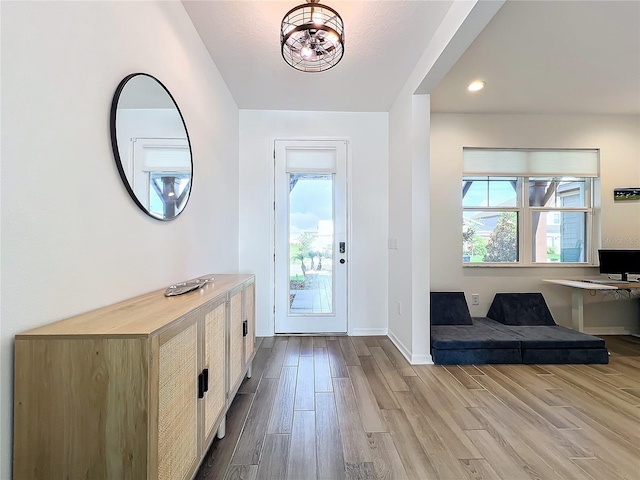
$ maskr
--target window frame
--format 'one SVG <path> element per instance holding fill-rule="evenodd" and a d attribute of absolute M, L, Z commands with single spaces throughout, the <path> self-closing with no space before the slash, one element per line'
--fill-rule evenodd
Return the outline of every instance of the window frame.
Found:
<path fill-rule="evenodd" d="M 564 177 L 560 176 L 526 175 L 521 176 L 510 174 L 506 175 L 493 174 L 484 176 L 476 174 L 463 174 L 462 183 L 469 181 L 479 181 L 483 177 L 490 181 L 501 177 L 516 178 L 516 207 L 498 206 L 477 206 L 472 207 L 464 206 L 464 197 L 461 198 L 462 213 L 463 223 L 465 212 L 476 211 L 515 212 L 517 216 L 518 257 L 516 262 L 462 262 L 463 267 L 477 268 L 482 267 L 559 267 L 576 266 L 583 267 L 597 265 L 595 251 L 597 241 L 594 230 L 596 206 L 596 198 L 595 193 L 600 177 L 581 177 L 568 174 Z M 560 213 L 585 213 L 585 246 L 584 250 L 585 260 L 581 262 L 549 262 L 533 261 L 533 212 L 538 212 L 550 214 Z M 566 178 L 580 179 L 585 185 L 585 206 L 545 206 L 529 206 L 529 189 L 524 187 L 529 185 L 530 179 L 553 178 Z"/>

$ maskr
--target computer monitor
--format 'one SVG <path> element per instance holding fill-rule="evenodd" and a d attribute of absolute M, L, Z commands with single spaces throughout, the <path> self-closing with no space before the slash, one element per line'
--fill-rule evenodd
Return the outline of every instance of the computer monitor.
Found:
<path fill-rule="evenodd" d="M 621 280 L 628 281 L 628 274 L 640 274 L 640 250 L 624 249 L 599 249 L 598 254 L 601 274 L 621 274 Z"/>

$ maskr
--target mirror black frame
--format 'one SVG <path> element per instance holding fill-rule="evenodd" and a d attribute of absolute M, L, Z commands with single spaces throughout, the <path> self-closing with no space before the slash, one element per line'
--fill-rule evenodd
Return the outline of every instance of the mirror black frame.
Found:
<path fill-rule="evenodd" d="M 162 221 L 170 221 L 176 218 L 185 210 L 190 197 L 193 184 L 193 154 L 189 135 L 185 120 L 179 107 L 173 96 L 164 84 L 154 76 L 146 73 L 139 72 L 127 75 L 119 84 L 114 94 L 111 106 L 110 115 L 110 132 L 112 148 L 117 169 L 124 185 L 130 196 L 138 207 L 146 214 L 154 219 Z M 181 209 L 173 216 L 169 218 L 155 216 L 140 202 L 129 181 L 123 167 L 118 144 L 116 127 L 118 103 L 123 90 L 127 83 L 133 78 L 139 76 L 146 76 L 157 82 L 161 86 L 173 103 L 179 115 L 183 125 L 188 144 L 191 168 L 191 177 L 188 188 L 187 196 Z"/>

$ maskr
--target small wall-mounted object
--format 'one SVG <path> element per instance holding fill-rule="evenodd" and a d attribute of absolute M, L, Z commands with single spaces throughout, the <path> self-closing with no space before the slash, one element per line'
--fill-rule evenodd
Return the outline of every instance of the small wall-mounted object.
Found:
<path fill-rule="evenodd" d="M 614 201 L 618 202 L 619 201 L 640 201 L 640 187 L 635 187 L 631 188 L 614 188 Z"/>
<path fill-rule="evenodd" d="M 159 220 L 168 221 L 177 217 L 185 208 L 191 192 L 193 164 L 191 146 L 184 119 L 174 98 L 164 84 L 154 77 L 145 73 L 135 73 L 127 76 L 119 83 L 113 98 L 110 118 L 111 140 L 116 166 L 126 189 L 137 206 L 148 215 Z"/>

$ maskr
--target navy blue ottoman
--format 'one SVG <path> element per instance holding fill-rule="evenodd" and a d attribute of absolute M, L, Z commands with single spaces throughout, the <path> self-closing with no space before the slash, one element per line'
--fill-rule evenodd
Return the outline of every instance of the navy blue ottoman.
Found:
<path fill-rule="evenodd" d="M 442 365 L 501 364 L 521 363 L 520 342 L 511 335 L 497 330 L 480 322 L 475 318 L 471 318 L 465 297 L 463 292 L 431 292 L 431 352 L 434 363 Z"/>
<path fill-rule="evenodd" d="M 484 320 L 483 324 L 498 331 L 511 334 L 514 339 L 520 340 L 522 355 L 522 363 L 529 364 L 608 364 L 609 356 L 603 339 L 560 326 L 556 324 L 541 293 L 497 293 L 487 315 L 488 319 Z"/>

